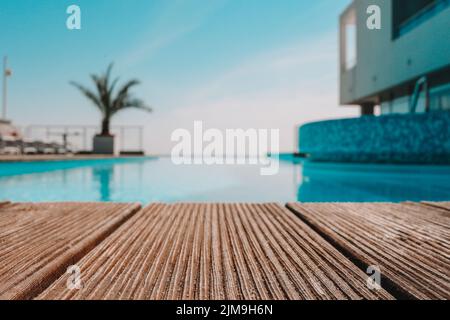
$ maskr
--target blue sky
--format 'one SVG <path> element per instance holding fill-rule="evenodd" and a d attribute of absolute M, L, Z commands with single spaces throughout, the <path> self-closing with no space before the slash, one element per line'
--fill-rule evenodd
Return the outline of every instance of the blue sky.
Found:
<path fill-rule="evenodd" d="M 69 84 L 70 79 L 89 84 L 89 74 L 103 71 L 110 62 L 115 62 L 114 73 L 124 79 L 137 77 L 143 84 L 134 91 L 156 110 L 151 114 L 144 114 L 138 111 L 123 113 L 113 120 L 113 124 L 134 124 L 146 126 L 146 148 L 151 153 L 168 153 L 171 147 L 170 134 L 176 128 L 192 128 L 193 120 L 203 120 L 206 127 L 225 128 L 281 128 L 282 150 L 291 151 L 295 142 L 294 127 L 308 121 L 355 115 L 356 109 L 337 106 L 337 36 L 338 16 L 348 4 L 350 0 L 281 0 L 71 0 L 2 0 L 0 6 L 0 55 L 8 54 L 13 74 L 9 82 L 9 117 L 19 124 L 97 124 L 99 120 L 98 112 Z M 82 14 L 82 30 L 72 32 L 66 28 L 66 8 L 73 3 L 80 6 Z"/>

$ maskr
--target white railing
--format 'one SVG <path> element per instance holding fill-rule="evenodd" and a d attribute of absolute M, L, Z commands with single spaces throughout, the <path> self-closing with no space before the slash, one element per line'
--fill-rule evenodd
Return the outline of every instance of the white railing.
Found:
<path fill-rule="evenodd" d="M 48 143 L 57 143 L 68 146 L 70 150 L 77 152 L 91 152 L 93 137 L 100 132 L 99 126 L 81 125 L 29 125 L 31 126 L 21 127 L 20 129 L 25 140 L 30 141 L 42 141 Z M 134 152 L 143 151 L 144 147 L 143 135 L 144 131 L 142 126 L 111 126 L 111 132 L 116 138 L 117 149 L 121 152 Z"/>

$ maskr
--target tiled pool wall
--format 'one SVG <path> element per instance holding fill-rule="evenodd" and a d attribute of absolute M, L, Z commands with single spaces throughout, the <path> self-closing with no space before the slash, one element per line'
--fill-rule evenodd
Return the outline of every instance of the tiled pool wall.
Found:
<path fill-rule="evenodd" d="M 450 112 L 439 111 L 422 114 L 403 114 L 379 116 L 366 116 L 358 118 L 327 121 L 306 124 L 299 129 L 299 148 L 300 152 L 309 154 L 312 161 L 336 162 L 387 163 L 443 164 L 450 164 Z"/>

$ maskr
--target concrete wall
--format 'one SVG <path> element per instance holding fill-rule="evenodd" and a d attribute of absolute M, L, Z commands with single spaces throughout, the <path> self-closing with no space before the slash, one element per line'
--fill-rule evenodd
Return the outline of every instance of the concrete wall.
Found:
<path fill-rule="evenodd" d="M 369 116 L 358 118 L 319 122 L 307 124 L 300 128 L 300 152 L 309 154 L 312 161 L 339 162 L 384 163 L 450 164 L 450 112 L 440 111 L 421 114 L 389 115 L 377 117 Z"/>
<path fill-rule="evenodd" d="M 393 40 L 392 5 L 392 0 L 357 0 L 351 5 L 356 9 L 357 23 L 357 65 L 353 70 L 345 71 L 341 68 L 340 91 L 340 104 L 347 104 L 369 102 L 364 98 L 369 98 L 379 92 L 450 65 L 450 6 L 408 33 Z M 380 6 L 382 14 L 382 30 L 369 30 L 366 26 L 367 15 L 366 10 L 368 5 L 376 4 Z"/>

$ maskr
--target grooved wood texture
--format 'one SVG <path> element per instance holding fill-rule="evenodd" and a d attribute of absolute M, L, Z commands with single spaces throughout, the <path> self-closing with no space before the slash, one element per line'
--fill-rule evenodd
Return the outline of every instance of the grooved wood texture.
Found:
<path fill-rule="evenodd" d="M 8 201 L 0 201 L 0 206 L 5 205 L 9 203 Z"/>
<path fill-rule="evenodd" d="M 137 214 L 77 263 L 81 269 L 82 289 L 68 290 L 66 284 L 70 275 L 63 275 L 37 298 L 41 299 L 362 299 L 389 299 L 393 297 L 385 291 L 369 290 L 366 285 L 367 277 L 364 273 L 287 209 L 275 204 L 258 205 L 254 204 L 152 204 Z"/>
<path fill-rule="evenodd" d="M 424 204 L 439 208 L 442 208 L 446 210 L 450 211 L 450 202 L 423 202 Z M 449 212 L 448 214 L 450 214 Z"/>
<path fill-rule="evenodd" d="M 8 204 L 0 206 L 0 299 L 30 299 L 40 293 L 62 274 L 66 271 L 67 267 L 77 261 L 112 232 L 127 219 L 139 210 L 140 205 L 134 204 L 55 203 L 44 203 L 40 204 Z"/>
<path fill-rule="evenodd" d="M 325 236 L 335 245 L 346 252 L 366 266 L 375 265 L 380 266 L 382 275 L 404 294 L 408 296 L 423 299 L 450 299 L 450 216 L 443 210 L 420 204 L 325 204 L 297 204 L 287 205 L 317 231 Z"/>

